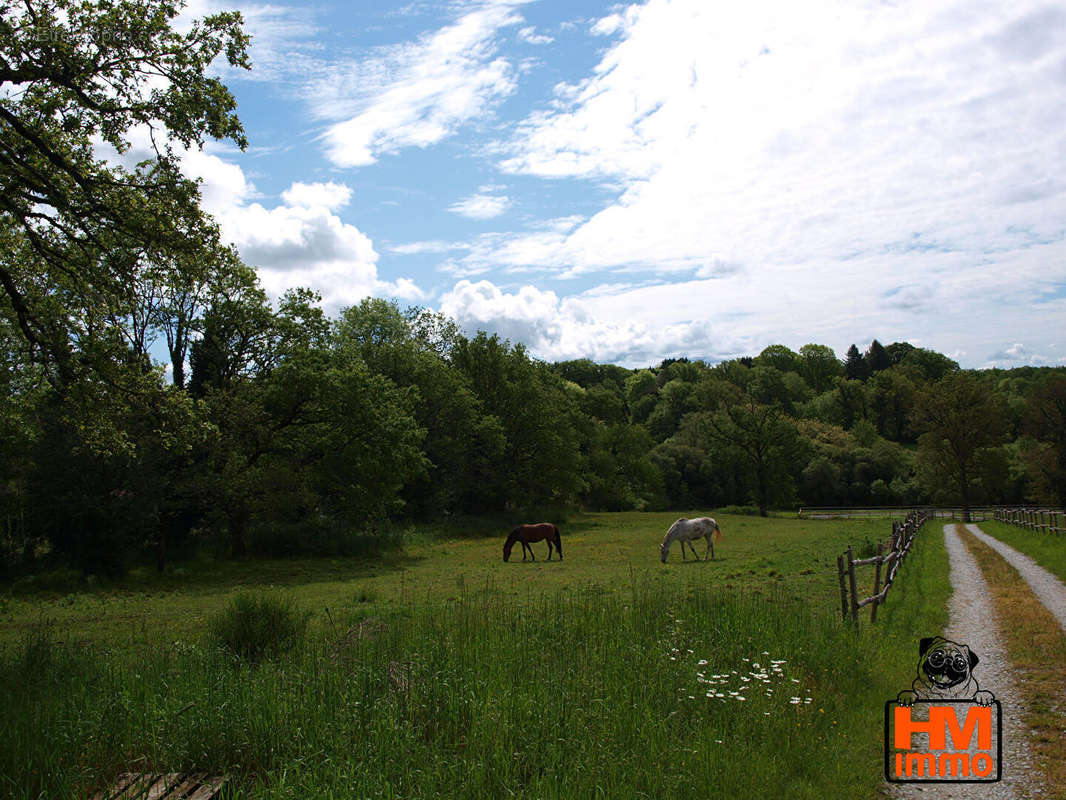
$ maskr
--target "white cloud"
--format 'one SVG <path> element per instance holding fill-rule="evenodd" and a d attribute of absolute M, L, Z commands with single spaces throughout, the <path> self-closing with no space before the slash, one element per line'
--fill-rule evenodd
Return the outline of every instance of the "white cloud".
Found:
<path fill-rule="evenodd" d="M 484 220 L 501 216 L 511 205 L 511 200 L 507 196 L 478 193 L 467 197 L 449 206 L 449 210 L 454 213 L 471 219 Z"/>
<path fill-rule="evenodd" d="M 394 245 L 388 248 L 390 252 L 402 255 L 436 254 L 465 249 L 466 245 L 462 243 L 450 242 L 442 240 L 427 240 Z"/>
<path fill-rule="evenodd" d="M 336 210 L 347 205 L 351 197 L 352 191 L 348 186 L 332 182 L 324 183 L 308 183 L 296 182 L 282 193 L 282 199 L 288 205 L 309 208 L 321 207 L 331 210 Z"/>
<path fill-rule="evenodd" d="M 474 281 L 459 280 L 440 300 L 440 310 L 457 321 L 468 333 L 483 330 L 526 345 L 534 355 L 549 360 L 584 358 L 642 367 L 660 360 L 666 355 L 717 358 L 735 354 L 735 342 L 717 333 L 701 319 L 663 319 L 647 321 L 618 315 L 599 302 L 605 294 L 597 292 L 584 296 L 560 298 L 555 292 L 526 285 L 507 293 L 488 280 Z"/>
<path fill-rule="evenodd" d="M 377 269 L 378 255 L 370 238 L 355 226 L 340 219 L 333 211 L 348 201 L 350 190 L 344 185 L 295 183 L 281 195 L 284 203 L 268 208 L 258 202 L 229 208 L 218 216 L 223 234 L 235 244 L 243 259 L 257 268 L 264 289 L 276 296 L 291 288 L 310 286 L 322 294 L 325 307 L 332 313 L 369 295 L 387 295 L 409 300 L 421 300 L 425 296 L 410 279 L 402 278 L 394 282 L 380 281 Z"/>
<path fill-rule="evenodd" d="M 319 84 L 312 102 L 316 114 L 322 118 L 336 120 L 323 135 L 328 159 L 339 167 L 364 166 L 375 162 L 382 154 L 394 153 L 405 147 L 427 147 L 445 138 L 467 121 L 486 115 L 495 103 L 515 89 L 514 68 L 508 60 L 498 56 L 497 31 L 522 21 L 522 17 L 512 9 L 516 2 L 496 2 L 479 5 L 459 18 L 454 24 L 420 38 L 417 42 L 382 49 L 371 59 L 334 67 Z"/>
<path fill-rule="evenodd" d="M 242 80 L 281 82 L 305 79 L 316 71 L 320 46 L 314 42 L 314 37 L 320 30 L 310 9 L 272 3 L 246 2 L 239 0 L 188 0 L 174 27 L 180 31 L 188 31 L 193 20 L 221 12 L 238 11 L 242 14 L 244 32 L 252 37 L 248 50 L 252 70 L 231 68 L 222 53 L 211 66 L 227 81 Z"/>
<path fill-rule="evenodd" d="M 832 2 L 816 6 L 784 2 L 721 5 L 695 0 L 653 0 L 622 9 L 592 26 L 593 33 L 616 36 L 590 76 L 558 87 L 552 106 L 530 114 L 519 126 L 500 165 L 506 173 L 617 184 L 617 198 L 571 229 L 503 232 L 476 237 L 465 255 L 447 262 L 446 270 L 458 276 L 538 268 L 562 277 L 640 271 L 714 279 L 662 290 L 663 302 L 703 302 L 708 315 L 737 310 L 734 328 L 757 347 L 793 334 L 798 344 L 819 340 L 846 347 L 845 331 L 869 327 L 872 337 L 924 338 L 947 353 L 958 349 L 947 321 L 961 308 L 1000 327 L 967 344 L 967 352 L 999 353 L 1014 340 L 1033 341 L 1062 326 L 1062 305 L 1044 302 L 1036 313 L 1004 315 L 1005 310 L 1031 307 L 1066 283 L 1066 184 L 1055 172 L 1066 156 L 1066 112 L 1060 98 L 1066 88 L 1066 13 L 1057 4 L 1028 0 L 1010 5 L 965 0 L 896 4 Z M 921 318 L 937 307 L 946 310 L 940 322 Z"/>
<path fill-rule="evenodd" d="M 533 45 L 543 45 L 552 43 L 555 37 L 545 34 L 537 34 L 534 26 L 529 26 L 519 30 L 517 34 L 520 40 Z"/>

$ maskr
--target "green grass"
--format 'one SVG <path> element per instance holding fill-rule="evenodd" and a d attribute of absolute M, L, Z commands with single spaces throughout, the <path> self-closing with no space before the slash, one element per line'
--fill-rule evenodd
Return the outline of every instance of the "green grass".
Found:
<path fill-rule="evenodd" d="M 1066 536 L 1059 534 L 1047 534 L 996 521 L 985 521 L 977 524 L 981 530 L 1033 558 L 1036 562 L 1056 575 L 1061 580 L 1066 581 Z"/>
<path fill-rule="evenodd" d="M 573 519 L 563 530 L 564 562 L 503 563 L 499 539 L 423 541 L 371 574 L 369 564 L 291 565 L 288 580 L 276 563 L 263 572 L 318 620 L 306 646 L 249 668 L 210 642 L 206 622 L 232 594 L 223 579 L 154 593 L 141 588 L 120 597 L 84 592 L 66 606 L 63 597 L 17 595 L 0 666 L 0 694 L 7 730 L 0 758 L 0 796 L 72 798 L 128 769 L 228 773 L 241 797 L 758 797 L 874 797 L 881 786 L 882 703 L 910 682 L 918 638 L 940 631 L 946 619 L 947 562 L 937 524 L 924 531 L 875 627 L 864 620 L 857 633 L 840 623 L 834 557 L 846 544 L 884 536 L 884 522 L 720 518 L 724 538 L 714 562 L 658 562 L 657 542 L 677 514 L 595 514 Z M 231 565 L 234 575 L 253 576 L 255 565 Z M 171 613 L 180 604 L 194 619 Z"/>
<path fill-rule="evenodd" d="M 611 592 L 621 579 L 633 577 L 666 587 L 684 582 L 695 569 L 702 580 L 737 590 L 775 586 L 804 602 L 832 603 L 836 593 L 835 558 L 850 543 L 857 552 L 888 535 L 890 524 L 880 520 L 807 520 L 718 515 L 724 538 L 716 548 L 717 560 L 706 565 L 683 561 L 676 544 L 665 567 L 658 561 L 658 545 L 670 524 L 682 513 L 577 514 L 561 527 L 565 561 L 545 563 L 546 545 L 536 544 L 537 562 L 502 562 L 502 544 L 507 528 L 488 538 L 475 524 L 460 530 L 477 534 L 476 538 L 447 536 L 449 529 L 416 529 L 409 532 L 407 545 L 380 558 L 267 559 L 241 562 L 200 560 L 178 564 L 161 576 L 143 567 L 119 584 L 89 585 L 70 574 L 43 576 L 7 587 L 0 617 L 0 642 L 14 640 L 25 630 L 51 623 L 75 631 L 79 642 L 157 643 L 194 635 L 237 594 L 252 588 L 288 590 L 299 608 L 312 612 L 312 629 L 329 627 L 328 607 L 335 621 L 354 612 L 362 616 L 394 613 L 399 608 L 454 599 L 464 587 L 485 587 L 518 599 L 546 591 L 574 591 L 595 584 Z M 868 589 L 872 589 L 873 569 L 859 573 Z"/>

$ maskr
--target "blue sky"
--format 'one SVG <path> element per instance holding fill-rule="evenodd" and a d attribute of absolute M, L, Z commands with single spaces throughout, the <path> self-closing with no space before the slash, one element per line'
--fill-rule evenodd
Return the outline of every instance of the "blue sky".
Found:
<path fill-rule="evenodd" d="M 319 290 L 331 314 L 369 294 L 444 311 L 468 330 L 495 331 L 548 360 L 585 357 L 637 367 L 680 355 L 713 361 L 758 352 L 769 344 L 825 343 L 842 355 L 849 344 L 906 340 L 947 353 L 969 367 L 1066 364 L 1066 9 L 1059 2 L 952 0 L 834 2 L 659 0 L 630 4 L 567 2 L 258 3 L 192 0 L 187 16 L 240 9 L 253 40 L 251 73 L 218 66 L 235 96 L 251 146 L 246 153 L 217 143 L 185 156 L 186 172 L 203 180 L 204 203 L 273 295 L 300 284 Z"/>

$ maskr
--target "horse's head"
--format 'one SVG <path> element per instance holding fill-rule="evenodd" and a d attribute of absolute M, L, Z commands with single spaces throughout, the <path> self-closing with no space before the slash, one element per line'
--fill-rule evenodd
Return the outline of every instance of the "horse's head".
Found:
<path fill-rule="evenodd" d="M 661 562 L 666 564 L 669 550 L 668 544 L 664 542 L 660 546 L 660 558 Z"/>
<path fill-rule="evenodd" d="M 503 546 L 503 561 L 505 562 L 509 561 L 509 557 L 514 543 L 514 539 L 509 537 Z"/>

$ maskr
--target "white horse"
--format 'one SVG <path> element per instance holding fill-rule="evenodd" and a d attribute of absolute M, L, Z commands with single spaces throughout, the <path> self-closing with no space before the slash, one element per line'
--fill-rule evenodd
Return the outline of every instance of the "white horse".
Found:
<path fill-rule="evenodd" d="M 698 561 L 700 560 L 691 541 L 706 537 L 707 547 L 704 557 L 714 558 L 714 541 L 721 541 L 721 531 L 716 521 L 708 517 L 701 517 L 692 519 L 679 518 L 669 529 L 660 547 L 661 562 L 666 563 L 671 543 L 680 540 L 683 558 L 687 560 L 685 553 L 686 542 Z"/>

